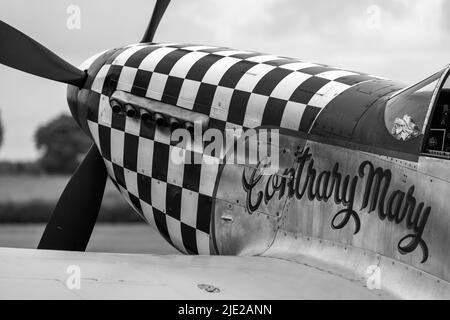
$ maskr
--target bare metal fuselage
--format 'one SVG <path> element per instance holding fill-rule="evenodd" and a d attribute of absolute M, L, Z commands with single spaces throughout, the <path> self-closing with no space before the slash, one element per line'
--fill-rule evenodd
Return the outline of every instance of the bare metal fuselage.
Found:
<path fill-rule="evenodd" d="M 419 272 L 429 274 L 425 283 L 431 283 L 436 276 L 445 284 L 434 285 L 430 295 L 447 290 L 446 284 L 450 275 L 449 235 L 450 217 L 446 204 L 450 188 L 450 169 L 447 160 L 422 155 L 423 136 L 408 142 L 398 141 L 392 137 L 384 122 L 384 114 L 388 97 L 405 86 L 388 80 L 287 58 L 206 46 L 140 44 L 106 52 L 87 61 L 89 79 L 83 89 L 69 87 L 68 98 L 74 118 L 95 143 L 103 156 L 110 177 L 133 208 L 180 251 L 191 254 L 263 255 L 292 259 L 297 255 L 304 255 L 364 274 L 370 265 L 381 266 L 393 276 L 402 268 L 406 268 L 405 279 L 414 279 Z M 172 164 L 169 158 L 173 148 L 170 129 L 112 112 L 110 102 L 112 95 L 133 96 L 150 101 L 139 107 L 184 119 L 203 118 L 206 128 L 214 128 L 223 132 L 227 129 L 256 129 L 255 134 L 264 129 L 279 129 L 278 142 L 266 140 L 279 154 L 279 171 L 266 175 L 262 174 L 260 164 L 231 163 L 226 153 L 218 164 Z M 386 276 L 384 285 L 398 292 L 410 290 L 395 279 Z M 201 150 L 187 150 L 204 158 Z M 246 140 L 236 136 L 236 146 Z M 163 105 L 153 107 L 152 100 Z"/>

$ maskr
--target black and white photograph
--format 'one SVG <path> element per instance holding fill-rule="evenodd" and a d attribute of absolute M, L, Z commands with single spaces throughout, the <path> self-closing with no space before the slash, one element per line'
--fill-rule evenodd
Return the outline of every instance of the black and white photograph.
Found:
<path fill-rule="evenodd" d="M 168 314 L 188 319 L 251 317 L 263 319 L 277 314 L 276 301 L 409 300 L 450 300 L 450 163 L 450 0 L 97 0 L 0 0 L 0 300 L 175 300 Z"/>

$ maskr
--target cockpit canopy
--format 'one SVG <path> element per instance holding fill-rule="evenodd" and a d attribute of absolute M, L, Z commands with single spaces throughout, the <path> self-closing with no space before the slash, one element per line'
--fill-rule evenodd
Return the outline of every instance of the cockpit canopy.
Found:
<path fill-rule="evenodd" d="M 387 103 L 385 111 L 385 122 L 387 129 L 395 139 L 406 142 L 420 137 L 424 138 L 422 153 L 432 156 L 450 158 L 450 119 L 449 115 L 450 105 L 450 80 L 448 76 L 450 68 L 447 68 L 416 84 L 393 95 Z"/>
<path fill-rule="evenodd" d="M 413 139 L 424 133 L 424 128 L 426 119 L 433 96 L 444 71 L 441 71 L 419 83 L 397 93 L 390 98 L 386 106 L 385 117 L 385 123 L 388 130 L 397 140 L 406 141 Z"/>

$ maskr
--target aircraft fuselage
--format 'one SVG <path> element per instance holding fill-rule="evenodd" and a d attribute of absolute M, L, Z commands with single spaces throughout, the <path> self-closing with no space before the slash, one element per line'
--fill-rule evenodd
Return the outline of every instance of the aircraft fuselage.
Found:
<path fill-rule="evenodd" d="M 412 127 L 406 140 L 393 137 L 394 128 L 387 128 L 385 113 L 390 96 L 405 88 L 403 84 L 378 77 L 288 58 L 216 47 L 164 44 L 138 44 L 105 52 L 90 59 L 84 65 L 89 77 L 83 89 L 69 86 L 68 98 L 72 113 L 81 128 L 93 139 L 105 162 L 110 178 L 136 212 L 163 235 L 174 247 L 186 254 L 262 254 L 278 241 L 281 234 L 326 241 L 378 253 L 405 262 L 442 278 L 449 272 L 450 259 L 441 244 L 450 244 L 447 232 L 433 232 L 450 226 L 450 221 L 446 204 L 446 194 L 450 189 L 450 171 L 447 160 L 423 156 L 425 122 L 419 132 Z M 187 128 L 200 122 L 201 133 L 213 129 L 227 137 L 231 134 L 233 143 L 222 152 L 206 154 L 207 143 L 203 140 L 199 147 L 191 146 L 179 147 L 172 138 L 173 130 L 179 126 Z M 233 151 L 248 140 L 243 133 L 249 131 L 256 139 L 256 163 L 239 163 Z M 261 148 L 277 153 L 277 170 L 268 173 L 263 165 L 268 156 L 261 155 Z M 174 163 L 172 153 L 181 151 L 197 161 Z M 166 121 L 157 122 L 156 115 L 164 117 Z M 149 113 L 153 121 L 142 120 Z"/>

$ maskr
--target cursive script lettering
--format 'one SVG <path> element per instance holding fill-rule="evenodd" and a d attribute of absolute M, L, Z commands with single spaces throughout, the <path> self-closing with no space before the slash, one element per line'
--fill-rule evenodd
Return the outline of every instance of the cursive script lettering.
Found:
<path fill-rule="evenodd" d="M 411 186 L 407 192 L 400 190 L 395 190 L 389 193 L 392 177 L 392 171 L 381 168 L 377 168 L 368 160 L 359 165 L 358 176 L 344 175 L 340 172 L 339 162 L 335 164 L 332 170 L 316 171 L 315 162 L 309 148 L 305 148 L 298 156 L 296 168 L 285 169 L 281 175 L 278 173 L 268 176 L 260 191 L 255 193 L 255 188 L 261 183 L 263 176 L 258 168 L 252 171 L 247 181 L 245 169 L 242 176 L 242 182 L 246 195 L 246 208 L 251 215 L 264 203 L 266 205 L 275 198 L 280 200 L 285 197 L 300 200 L 306 196 L 309 201 L 328 202 L 332 197 L 336 205 L 345 207 L 335 214 L 331 221 L 331 228 L 336 229 L 343 229 L 352 219 L 354 223 L 354 234 L 359 233 L 361 225 L 360 217 L 354 209 L 356 192 L 359 181 L 365 179 L 363 190 L 360 212 L 367 209 L 369 215 L 376 210 L 379 220 L 399 224 L 404 223 L 407 229 L 413 232 L 405 236 L 398 242 L 397 249 L 403 255 L 410 253 L 420 246 L 423 253 L 422 264 L 428 260 L 428 248 L 422 237 L 431 209 L 422 202 L 418 204 L 414 195 L 415 187 Z"/>
<path fill-rule="evenodd" d="M 360 166 L 358 175 L 362 178 L 366 177 L 366 183 L 361 210 L 366 209 L 370 202 L 369 214 L 377 209 L 380 220 L 388 219 L 388 221 L 400 224 L 405 221 L 406 228 L 413 231 L 415 233 L 407 235 L 400 240 L 397 247 L 400 253 L 404 255 L 412 252 L 420 245 L 423 252 L 422 264 L 428 259 L 428 248 L 422 237 L 424 229 L 431 211 L 430 207 L 424 208 L 424 203 L 422 202 L 417 205 L 417 201 L 414 196 L 415 187 L 411 186 L 406 194 L 400 190 L 396 190 L 391 193 L 386 206 L 385 203 L 388 191 L 390 187 L 392 174 L 390 170 L 384 170 L 380 168 L 375 169 L 371 162 L 365 161 Z"/>

